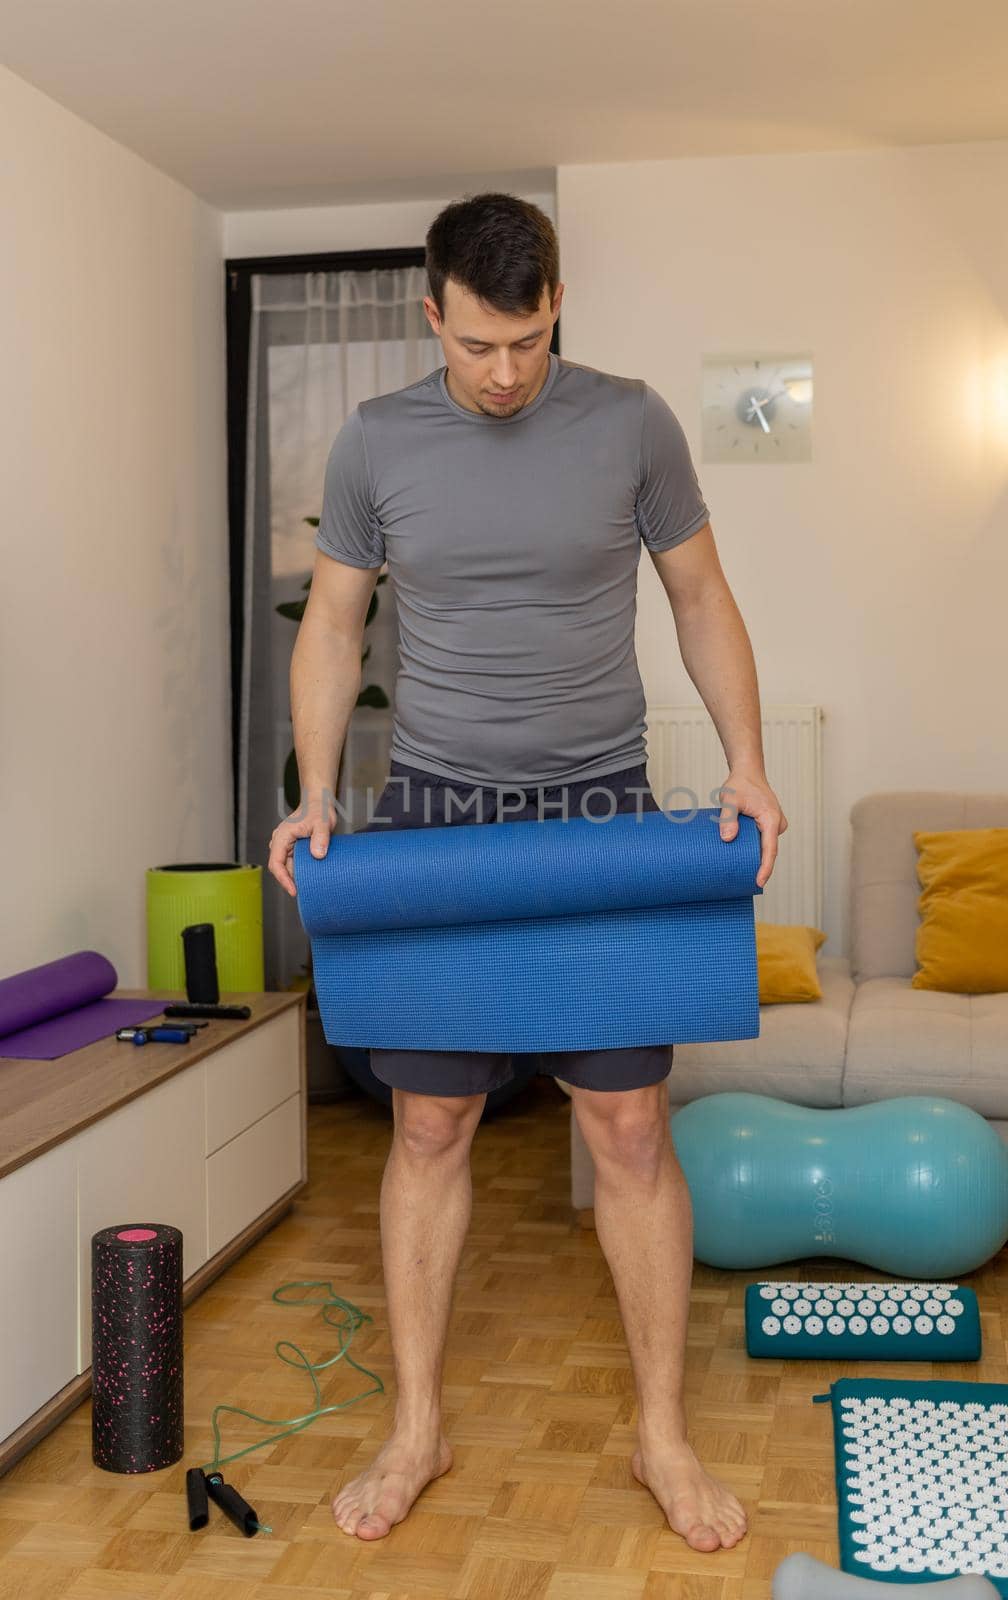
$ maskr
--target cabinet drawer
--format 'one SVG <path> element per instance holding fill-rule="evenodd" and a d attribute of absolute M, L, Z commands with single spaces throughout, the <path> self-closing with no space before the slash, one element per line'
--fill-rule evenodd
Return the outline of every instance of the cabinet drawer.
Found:
<path fill-rule="evenodd" d="M 207 1260 L 206 1199 L 206 1164 L 204 1154 L 204 1064 L 202 1060 L 88 1127 L 78 1137 L 78 1195 L 77 1199 L 80 1371 L 91 1362 L 91 1238 L 97 1230 L 113 1225 L 154 1221 L 179 1228 L 183 1236 L 183 1277 L 188 1280 Z"/>
<path fill-rule="evenodd" d="M 0 1227 L 4 1242 L 4 1293 L 0 1302 L 0 1438 L 6 1438 L 77 1374 L 76 1141 L 72 1139 L 35 1158 L 0 1181 Z"/>
<path fill-rule="evenodd" d="M 215 1254 L 300 1180 L 302 1176 L 302 1124 L 305 1104 L 299 1092 L 207 1158 L 207 1203 L 210 1256 Z"/>
<path fill-rule="evenodd" d="M 301 1008 L 294 1008 L 257 1027 L 206 1057 L 206 1152 L 209 1156 L 301 1089 Z"/>

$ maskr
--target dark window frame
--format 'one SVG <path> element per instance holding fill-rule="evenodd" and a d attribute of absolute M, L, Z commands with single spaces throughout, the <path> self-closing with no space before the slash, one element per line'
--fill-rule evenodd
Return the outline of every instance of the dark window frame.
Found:
<path fill-rule="evenodd" d="M 243 646 L 244 537 L 248 395 L 248 363 L 251 316 L 251 280 L 253 275 L 383 269 L 426 264 L 423 246 L 272 256 L 234 257 L 225 259 L 227 484 L 230 587 L 231 745 L 234 790 L 233 849 L 237 852 L 237 812 L 241 677 Z M 553 328 L 549 350 L 559 355 L 559 317 Z"/>

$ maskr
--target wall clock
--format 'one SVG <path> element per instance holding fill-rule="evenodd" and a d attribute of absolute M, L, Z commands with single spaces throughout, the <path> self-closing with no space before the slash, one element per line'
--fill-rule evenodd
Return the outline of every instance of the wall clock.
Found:
<path fill-rule="evenodd" d="M 812 459 L 811 443 L 813 368 L 811 355 L 708 355 L 702 359 L 702 461 L 714 463 L 783 463 L 806 462 Z"/>

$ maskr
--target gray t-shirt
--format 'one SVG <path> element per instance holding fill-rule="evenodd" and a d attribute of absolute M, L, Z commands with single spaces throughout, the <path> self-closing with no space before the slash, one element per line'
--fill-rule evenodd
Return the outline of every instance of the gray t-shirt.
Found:
<path fill-rule="evenodd" d="M 620 378 L 551 354 L 546 382 L 532 402 L 512 416 L 496 418 L 464 409 L 448 394 L 443 367 L 407 387 L 360 403 L 338 433 L 328 457 L 317 546 L 338 561 L 370 569 L 387 564 L 397 606 L 399 650 L 391 757 L 460 782 L 527 786 L 578 780 L 635 766 L 646 759 L 644 695 L 635 650 L 636 587 L 641 543 L 664 552 L 699 531 L 709 519 L 681 425 L 662 397 L 641 379 Z"/>

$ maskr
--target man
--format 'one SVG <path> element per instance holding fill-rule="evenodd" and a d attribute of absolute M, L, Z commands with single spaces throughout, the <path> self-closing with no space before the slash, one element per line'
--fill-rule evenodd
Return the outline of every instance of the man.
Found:
<path fill-rule="evenodd" d="M 753 816 L 762 834 L 761 887 L 770 876 L 786 820 L 764 772 L 757 680 L 748 635 L 724 577 L 682 429 L 664 401 L 645 384 L 561 360 L 548 349 L 562 298 L 555 231 L 541 210 L 513 196 L 487 193 L 447 207 L 427 233 L 428 314 L 447 364 L 419 382 L 361 404 L 343 426 L 329 455 L 313 582 L 292 661 L 290 697 L 303 805 L 274 832 L 268 868 L 289 894 L 296 892 L 288 866 L 296 837 L 310 836 L 312 853 L 324 856 L 335 821 L 334 793 L 342 744 L 361 681 L 361 633 L 378 572 L 387 559 L 398 608 L 400 648 L 390 779 L 369 828 L 554 817 L 558 800 L 597 816 L 633 807 L 632 792 L 645 788 L 644 701 L 633 638 L 639 546 L 645 544 L 671 603 L 682 658 L 718 729 L 730 770 L 719 795 L 721 839 L 735 838 L 738 811 Z M 687 1442 L 683 1376 L 692 1263 L 692 1211 L 669 1131 L 669 1046 L 544 1056 L 565 1082 L 596 1168 L 595 1221 L 616 1289 L 637 1387 L 639 1445 L 631 1464 L 674 1528 L 698 1551 L 734 1546 L 746 1531 L 745 1511 L 729 1490 L 706 1473 Z M 455 1275 L 471 1212 L 469 1149 L 488 1091 L 508 1075 L 507 1058 L 467 1053 L 375 1050 L 372 1069 L 393 1088 L 394 1133 L 380 1193 L 383 1266 L 397 1387 L 394 1429 L 371 1465 L 334 1496 L 333 1515 L 344 1532 L 379 1539 L 406 1514 L 426 1483 L 452 1466 L 440 1414 L 442 1360 Z M 599 811 L 581 805 L 590 789 L 603 792 Z M 467 809 L 474 799 L 488 804 L 481 819 Z"/>

